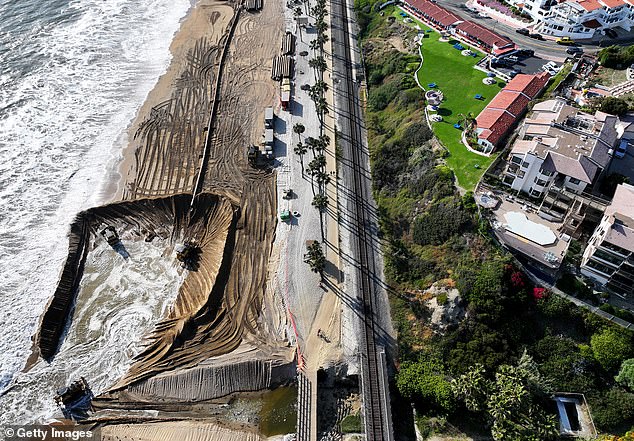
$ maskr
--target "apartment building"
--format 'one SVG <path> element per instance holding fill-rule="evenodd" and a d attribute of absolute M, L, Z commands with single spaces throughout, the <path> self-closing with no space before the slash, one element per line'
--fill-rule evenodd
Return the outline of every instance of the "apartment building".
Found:
<path fill-rule="evenodd" d="M 543 34 L 557 36 L 567 36 L 575 39 L 589 39 L 596 35 L 602 34 L 604 30 L 620 27 L 629 32 L 634 24 L 634 0 L 568 0 L 561 2 L 553 0 L 513 0 L 513 4 L 532 16 L 539 24 L 534 28 Z"/>
<path fill-rule="evenodd" d="M 622 184 L 617 187 L 613 200 L 606 209 L 599 225 L 595 230 L 583 254 L 581 268 L 581 273 L 616 293 L 625 296 L 632 296 L 634 289 L 634 186 L 627 184 Z"/>
<path fill-rule="evenodd" d="M 532 114 L 526 119 L 517 139 L 512 147 L 507 168 L 503 177 L 503 182 L 514 190 L 520 191 L 539 199 L 552 184 L 576 194 L 581 194 L 589 186 L 593 185 L 610 163 L 618 137 L 616 125 L 618 121 L 617 117 L 598 111 L 593 115 L 582 112 L 575 108 L 566 104 L 563 99 L 552 99 L 535 105 Z"/>

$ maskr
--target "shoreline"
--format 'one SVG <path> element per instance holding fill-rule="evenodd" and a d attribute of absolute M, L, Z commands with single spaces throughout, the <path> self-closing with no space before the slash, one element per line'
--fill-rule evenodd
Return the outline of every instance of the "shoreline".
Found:
<path fill-rule="evenodd" d="M 102 187 L 101 204 L 107 204 L 121 201 L 126 199 L 125 194 L 126 185 L 134 181 L 137 172 L 135 158 L 135 154 L 140 145 L 135 142 L 134 136 L 139 127 L 151 113 L 152 109 L 170 100 L 175 90 L 174 85 L 182 73 L 188 53 L 198 39 L 204 38 L 214 41 L 219 41 L 224 34 L 224 30 L 232 15 L 232 8 L 227 4 L 218 2 L 214 0 L 192 0 L 190 8 L 181 20 L 179 29 L 174 33 L 169 47 L 170 59 L 164 72 L 157 78 L 156 82 L 137 111 L 134 117 L 120 135 L 118 144 L 122 145 L 118 156 L 113 159 L 106 172 L 107 176 Z M 214 9 L 218 14 L 209 20 L 206 9 Z M 221 9 L 227 9 L 223 15 Z"/>

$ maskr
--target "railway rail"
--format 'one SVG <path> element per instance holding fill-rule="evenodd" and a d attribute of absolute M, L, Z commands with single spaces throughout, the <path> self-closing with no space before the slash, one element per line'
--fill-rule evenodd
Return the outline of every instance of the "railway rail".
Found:
<path fill-rule="evenodd" d="M 354 245 L 358 262 L 358 299 L 362 304 L 363 320 L 362 352 L 361 357 L 366 439 L 370 441 L 389 440 L 393 439 L 387 380 L 385 373 L 385 351 L 381 348 L 377 350 L 377 334 L 379 330 L 375 317 L 374 305 L 376 293 L 375 278 L 378 272 L 376 267 L 371 229 L 374 222 L 368 210 L 367 199 L 372 196 L 364 175 L 366 164 L 364 153 L 363 118 L 358 101 L 358 84 L 354 76 L 350 31 L 348 27 L 350 20 L 346 0 L 332 0 L 333 34 L 333 46 L 337 44 L 344 52 L 338 55 L 333 47 L 333 57 L 338 58 L 343 69 L 338 78 L 342 79 L 339 86 L 344 88 L 344 94 L 348 109 L 344 124 L 350 127 L 348 132 L 349 156 L 353 187 L 351 214 L 357 230 Z"/>

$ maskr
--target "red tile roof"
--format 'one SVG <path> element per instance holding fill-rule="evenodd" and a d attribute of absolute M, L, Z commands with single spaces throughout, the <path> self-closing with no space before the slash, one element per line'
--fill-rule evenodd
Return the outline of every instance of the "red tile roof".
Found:
<path fill-rule="evenodd" d="M 588 12 L 593 11 L 597 9 L 599 9 L 603 7 L 597 0 L 572 0 L 577 3 Z"/>
<path fill-rule="evenodd" d="M 543 72 L 536 75 L 520 74 L 516 75 L 505 87 L 504 90 L 509 91 L 514 91 L 522 93 L 526 95 L 531 99 L 535 98 L 535 97 L 547 83 L 550 76 L 547 72 Z"/>
<path fill-rule="evenodd" d="M 436 22 L 440 23 L 443 26 L 448 27 L 461 20 L 461 18 L 436 4 L 428 0 L 407 0 L 407 3 L 412 7 L 417 9 L 425 16 Z"/>
<path fill-rule="evenodd" d="M 476 23 L 468 21 L 464 21 L 456 26 L 457 30 L 473 39 L 477 40 L 490 47 L 502 48 L 513 44 L 512 40 L 498 34 Z"/>
<path fill-rule="evenodd" d="M 485 108 L 478 116 L 476 119 L 478 129 L 484 129 L 477 137 L 481 139 L 485 139 L 495 146 L 499 143 L 502 138 L 506 135 L 515 122 L 515 118 L 504 110 L 498 109 L 493 109 Z"/>
<path fill-rule="evenodd" d="M 505 137 L 520 115 L 524 113 L 531 99 L 533 98 L 540 92 L 547 82 L 550 75 L 544 72 L 537 75 L 529 75 L 521 74 L 517 75 L 502 89 L 476 118 L 477 127 L 480 131 L 478 138 L 485 139 L 495 146 Z"/>
<path fill-rule="evenodd" d="M 503 90 L 497 94 L 487 106 L 489 108 L 506 110 L 514 116 L 518 117 L 522 115 L 526 109 L 530 99 L 521 93 L 517 92 Z"/>
<path fill-rule="evenodd" d="M 600 3 L 604 5 L 609 8 L 615 8 L 623 5 L 626 3 L 622 0 L 600 0 Z"/>

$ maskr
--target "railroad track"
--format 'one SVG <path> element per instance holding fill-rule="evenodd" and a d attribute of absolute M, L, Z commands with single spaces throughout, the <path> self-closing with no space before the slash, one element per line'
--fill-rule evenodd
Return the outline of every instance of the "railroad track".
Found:
<path fill-rule="evenodd" d="M 393 440 L 387 383 L 384 373 L 384 351 L 377 352 L 376 340 L 377 328 L 374 312 L 375 286 L 376 271 L 372 236 L 370 230 L 374 222 L 368 210 L 366 198 L 371 196 L 364 173 L 366 162 L 364 158 L 364 139 L 362 129 L 363 120 L 358 101 L 358 87 L 354 79 L 352 50 L 350 40 L 348 9 L 345 0 L 332 0 L 333 23 L 338 18 L 339 33 L 332 43 L 343 46 L 343 54 L 339 54 L 343 68 L 341 85 L 345 87 L 344 93 L 349 113 L 346 119 L 349 129 L 349 156 L 354 192 L 353 196 L 352 215 L 357 231 L 355 246 L 357 252 L 359 300 L 362 302 L 364 323 L 362 360 L 362 385 L 364 401 L 366 440 L 371 441 Z M 333 36 L 337 26 L 333 24 Z"/>

